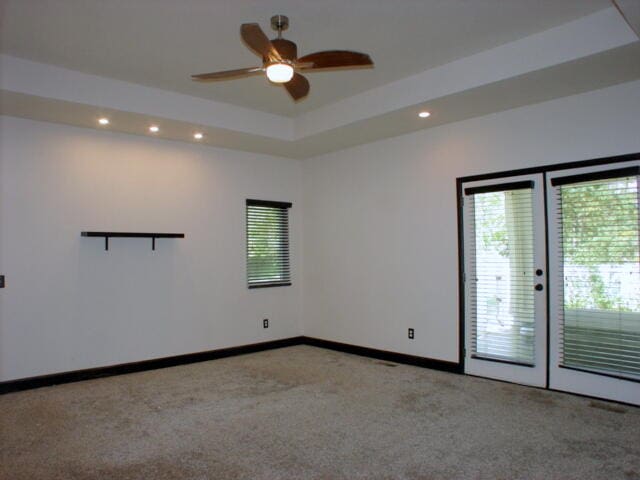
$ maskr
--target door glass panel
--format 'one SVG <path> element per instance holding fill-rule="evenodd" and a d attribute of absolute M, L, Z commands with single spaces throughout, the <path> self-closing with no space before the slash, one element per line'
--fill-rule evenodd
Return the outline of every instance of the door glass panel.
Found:
<path fill-rule="evenodd" d="M 590 371 L 610 373 L 633 378 L 640 378 L 640 275 L 638 189 L 638 176 L 629 176 L 564 185 L 557 188 L 560 229 L 560 271 L 562 278 L 560 333 L 560 362 L 562 366 Z"/>
<path fill-rule="evenodd" d="M 472 334 L 472 357 L 500 360 L 527 365 L 535 365 L 534 250 L 533 223 L 533 192 L 531 188 L 473 194 L 469 197 L 472 222 L 471 262 L 470 266 Z"/>

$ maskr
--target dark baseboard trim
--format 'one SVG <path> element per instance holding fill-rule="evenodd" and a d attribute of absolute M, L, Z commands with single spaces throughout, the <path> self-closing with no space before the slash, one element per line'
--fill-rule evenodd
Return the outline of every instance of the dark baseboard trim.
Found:
<path fill-rule="evenodd" d="M 457 363 L 406 354 L 342 343 L 310 337 L 303 337 L 303 344 L 334 350 L 346 353 L 358 355 L 392 362 L 411 365 L 454 373 L 463 373 L 462 366 Z"/>
<path fill-rule="evenodd" d="M 292 337 L 284 339 L 194 353 L 102 367 L 59 373 L 0 382 L 0 394 L 4 394 L 14 392 L 42 387 L 131 373 L 157 369 L 211 360 L 296 345 L 303 343 L 304 337 Z"/>
<path fill-rule="evenodd" d="M 462 367 L 456 363 L 399 353 L 342 343 L 310 337 L 300 336 L 284 339 L 194 353 L 102 367 L 59 373 L 0 382 L 0 394 L 4 394 L 31 389 L 61 384 L 157 369 L 205 361 L 274 349 L 304 344 L 392 362 L 412 365 L 454 373 L 462 373 Z"/>
<path fill-rule="evenodd" d="M 462 364 L 457 363 L 343 343 L 311 337 L 299 336 L 277 340 L 207 351 L 135 362 L 53 374 L 0 382 L 0 395 L 15 392 L 49 386 L 157 369 L 188 364 L 298 345 L 308 345 L 391 362 L 411 365 L 458 374 L 464 373 Z M 626 405 L 637 408 L 637 405 L 576 393 L 538 387 L 530 387 L 588 398 L 595 400 Z M 514 383 L 501 380 L 478 377 L 486 380 L 507 383 Z"/>

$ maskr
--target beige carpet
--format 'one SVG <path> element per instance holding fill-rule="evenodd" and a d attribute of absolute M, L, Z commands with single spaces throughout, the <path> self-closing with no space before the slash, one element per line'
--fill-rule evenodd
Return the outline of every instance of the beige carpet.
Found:
<path fill-rule="evenodd" d="M 0 479 L 44 479 L 426 479 L 640 479 L 640 409 L 492 381 L 384 362 L 306 346 L 299 346 L 190 365 L 9 394 L 0 397 Z"/>

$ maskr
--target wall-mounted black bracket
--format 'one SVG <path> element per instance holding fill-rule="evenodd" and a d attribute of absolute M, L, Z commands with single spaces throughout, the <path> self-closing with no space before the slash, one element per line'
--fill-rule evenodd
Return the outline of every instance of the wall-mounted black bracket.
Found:
<path fill-rule="evenodd" d="M 105 240 L 105 250 L 109 251 L 109 239 L 114 237 L 121 238 L 152 238 L 152 250 L 155 250 L 156 242 L 156 238 L 185 238 L 185 233 L 150 233 L 128 232 L 111 232 L 89 231 L 80 232 L 82 237 L 103 237 Z"/>

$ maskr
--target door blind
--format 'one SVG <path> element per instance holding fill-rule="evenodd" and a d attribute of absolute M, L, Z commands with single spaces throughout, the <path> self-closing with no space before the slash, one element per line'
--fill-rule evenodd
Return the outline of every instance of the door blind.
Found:
<path fill-rule="evenodd" d="M 470 300 L 472 357 L 477 358 L 503 361 L 530 366 L 535 364 L 534 259 L 533 216 L 533 182 L 518 182 L 510 186 L 502 185 L 499 190 L 483 187 L 465 189 L 469 212 L 469 270 L 467 276 Z"/>
<path fill-rule="evenodd" d="M 552 179 L 557 203 L 556 217 L 559 249 L 558 255 L 561 291 L 559 293 L 559 330 L 560 366 L 597 373 L 640 379 L 640 320 L 639 187 L 639 167 Z"/>
<path fill-rule="evenodd" d="M 247 271 L 249 288 L 254 288 L 291 285 L 289 250 L 289 237 L 288 214 L 291 203 L 256 200 L 246 200 L 247 248 Z"/>

